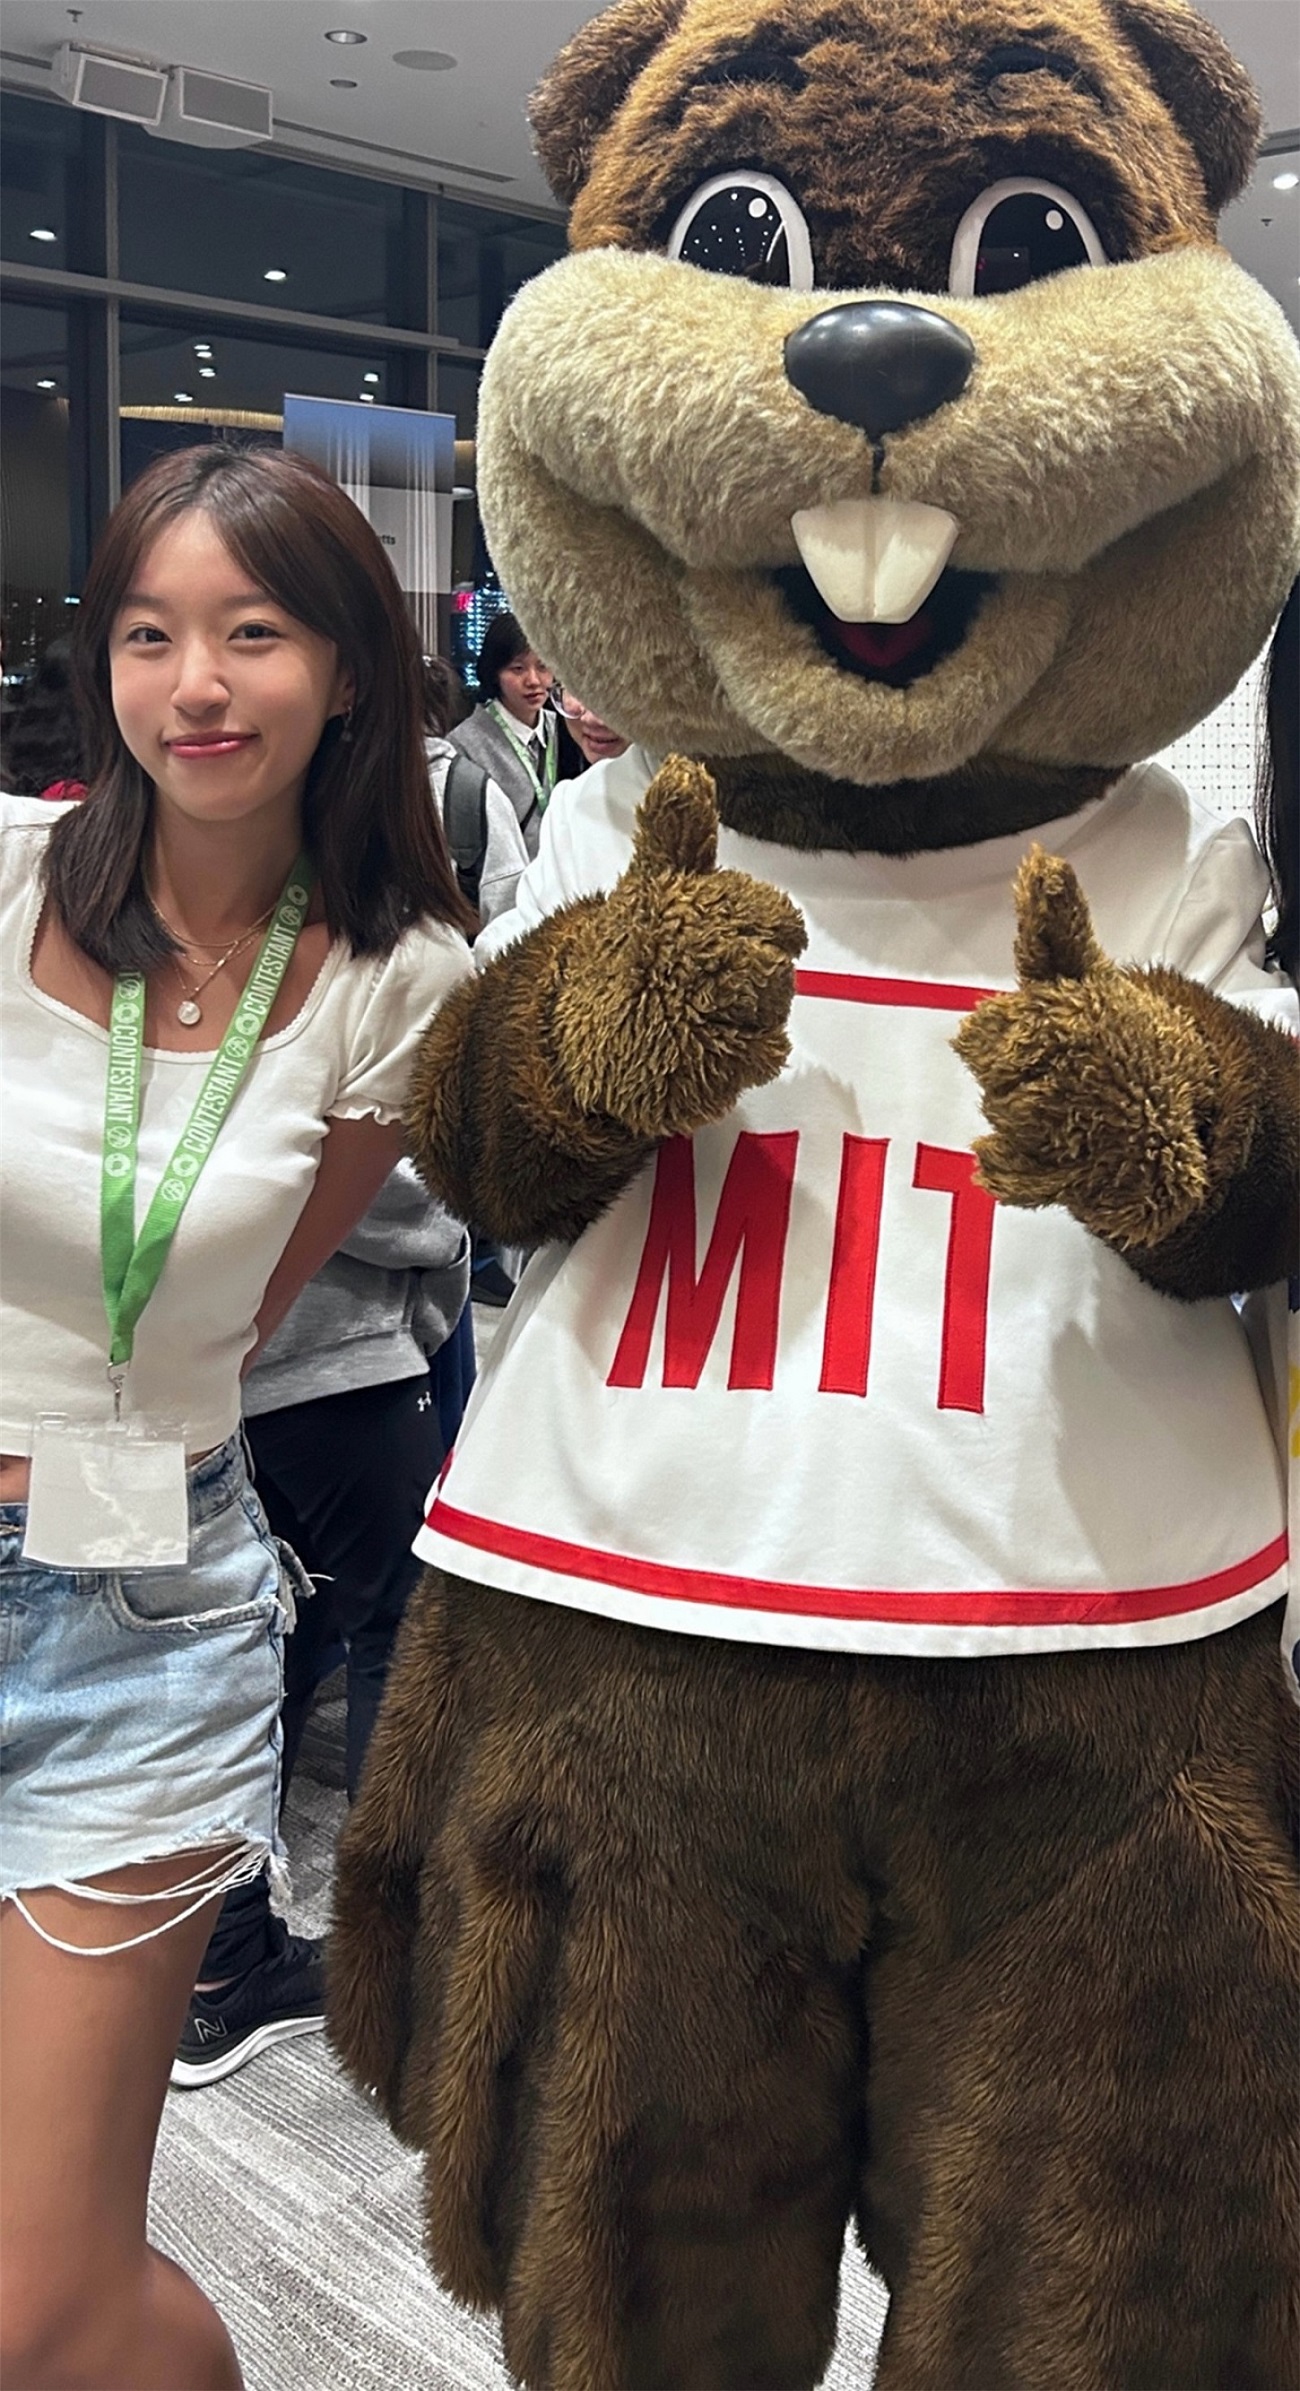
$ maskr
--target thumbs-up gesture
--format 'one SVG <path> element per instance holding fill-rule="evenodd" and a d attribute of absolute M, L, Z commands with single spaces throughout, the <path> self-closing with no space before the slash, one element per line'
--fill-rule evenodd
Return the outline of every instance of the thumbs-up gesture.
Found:
<path fill-rule="evenodd" d="M 558 1060 L 580 1110 L 606 1116 L 653 1140 L 689 1133 L 725 1113 L 744 1089 L 774 1079 L 788 1057 L 785 1024 L 793 992 L 794 960 L 807 942 L 801 917 L 784 893 L 745 874 L 716 868 L 718 821 L 713 781 L 702 765 L 671 756 L 656 775 L 640 805 L 632 861 L 607 900 L 590 900 L 568 943 L 553 1015 Z"/>
<path fill-rule="evenodd" d="M 1189 1013 L 1163 993 L 1176 974 L 1117 967 L 1098 947 L 1081 889 L 1070 864 L 1035 847 L 1022 865 L 1015 884 L 1017 992 L 986 1000 L 965 1020 L 953 1044 L 978 1081 L 991 1134 L 976 1142 L 980 1178 L 999 1201 L 1027 1208 L 1062 1204 L 1091 1231 L 1121 1249 L 1154 1247 L 1185 1224 L 1206 1201 L 1210 1183 L 1205 1132 L 1214 1112 L 1215 1065 L 1209 1043 Z"/>

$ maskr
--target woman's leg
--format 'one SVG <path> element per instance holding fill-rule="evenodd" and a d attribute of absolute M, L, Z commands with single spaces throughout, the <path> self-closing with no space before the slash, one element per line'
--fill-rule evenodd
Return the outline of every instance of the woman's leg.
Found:
<path fill-rule="evenodd" d="M 194 1976 L 218 1906 L 216 1899 L 154 1939 L 106 1956 L 75 1956 L 47 1945 L 11 1901 L 0 1907 L 0 1961 L 4 1991 L 0 2052 L 3 2087 L 0 2248 L 3 2254 L 2 2376 L 9 2391 L 239 2391 L 241 2377 L 231 2340 L 209 2300 L 182 2270 L 149 2246 L 146 2227 L 149 2180 L 170 2065 Z M 115 1909 L 48 1888 L 23 1898 L 45 1932 L 82 1947 L 123 1941 L 177 1916 L 175 1900 Z M 189 1853 L 92 1880 L 107 1889 L 144 1893 L 186 1881 L 201 1863 Z"/>

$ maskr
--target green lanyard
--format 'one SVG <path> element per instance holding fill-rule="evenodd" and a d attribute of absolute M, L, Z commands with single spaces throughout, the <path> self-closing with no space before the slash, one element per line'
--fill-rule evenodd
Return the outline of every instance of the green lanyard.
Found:
<path fill-rule="evenodd" d="M 101 1180 L 101 1253 L 104 1299 L 110 1334 L 109 1374 L 119 1414 L 123 1379 L 133 1351 L 135 1328 L 159 1280 L 183 1210 L 212 1149 L 249 1064 L 291 958 L 311 900 L 312 870 L 304 853 L 293 866 L 235 1012 L 136 1236 L 135 1207 L 146 986 L 141 973 L 123 974 L 115 980 L 111 1012 Z"/>
<path fill-rule="evenodd" d="M 558 763 L 558 746 L 555 739 L 540 731 L 542 717 L 539 713 L 539 729 L 529 736 L 541 736 L 543 750 L 543 774 L 540 779 L 526 743 L 512 726 L 504 707 L 490 699 L 488 709 L 499 728 L 517 753 L 531 780 L 539 810 L 544 811 L 556 782 Z"/>

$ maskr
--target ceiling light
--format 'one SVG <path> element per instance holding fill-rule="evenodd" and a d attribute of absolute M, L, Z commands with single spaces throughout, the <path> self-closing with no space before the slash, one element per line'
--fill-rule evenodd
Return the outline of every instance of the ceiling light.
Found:
<path fill-rule="evenodd" d="M 440 50 L 424 49 L 405 49 L 393 54 L 393 62 L 405 68 L 418 71 L 439 72 L 454 69 L 458 62 L 454 55 Z"/>
<path fill-rule="evenodd" d="M 337 89 L 354 90 L 358 88 L 358 84 L 354 79 L 340 78 L 330 78 L 330 87 Z"/>
<path fill-rule="evenodd" d="M 362 390 L 359 394 L 360 400 L 366 403 L 374 403 L 374 395 L 372 391 L 366 390 Z"/>
<path fill-rule="evenodd" d="M 193 395 L 184 391 L 176 391 L 174 394 L 175 401 L 180 404 L 193 404 Z"/>
<path fill-rule="evenodd" d="M 43 227 L 32 229 L 29 236 L 34 240 L 46 243 L 56 242 L 58 238 L 57 232 L 52 229 Z"/>
<path fill-rule="evenodd" d="M 379 372 L 369 371 L 363 374 L 363 381 L 368 384 L 378 384 L 381 378 Z"/>
<path fill-rule="evenodd" d="M 1292 170 L 1287 170 L 1273 177 L 1272 182 L 1275 189 L 1283 191 L 1294 189 L 1300 182 L 1300 174 Z"/>
<path fill-rule="evenodd" d="M 216 370 L 214 366 L 206 365 L 200 365 L 199 371 L 201 378 L 215 378 L 216 374 Z"/>
<path fill-rule="evenodd" d="M 332 43 L 342 46 L 356 46 L 364 44 L 368 38 L 364 33 L 351 29 L 334 29 L 326 32 L 325 38 Z"/>
<path fill-rule="evenodd" d="M 266 269 L 263 276 L 266 281 L 274 283 L 283 283 L 287 278 L 286 271 L 278 268 Z"/>
<path fill-rule="evenodd" d="M 51 391 L 55 390 L 57 386 L 55 380 L 48 378 L 37 379 L 36 386 L 37 389 L 43 391 Z"/>
<path fill-rule="evenodd" d="M 194 352 L 197 357 L 205 359 L 211 357 L 212 353 L 211 344 L 203 342 L 193 344 Z"/>

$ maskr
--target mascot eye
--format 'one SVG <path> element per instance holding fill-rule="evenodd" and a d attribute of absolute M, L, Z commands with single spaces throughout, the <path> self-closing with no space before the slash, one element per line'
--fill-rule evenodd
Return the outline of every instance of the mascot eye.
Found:
<path fill-rule="evenodd" d="M 774 176 L 748 168 L 714 176 L 701 185 L 679 212 L 667 242 L 667 256 L 712 272 L 800 291 L 812 290 L 814 277 L 810 238 L 805 216 L 788 190 Z"/>
<path fill-rule="evenodd" d="M 1102 243 L 1085 209 L 1068 192 L 1050 183 L 1019 177 L 1002 180 L 985 189 L 966 211 L 957 228 L 951 253 L 948 290 L 955 296 L 968 297 L 1007 292 L 1077 265 L 1108 263 Z"/>

